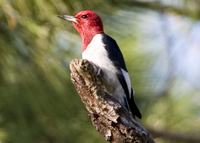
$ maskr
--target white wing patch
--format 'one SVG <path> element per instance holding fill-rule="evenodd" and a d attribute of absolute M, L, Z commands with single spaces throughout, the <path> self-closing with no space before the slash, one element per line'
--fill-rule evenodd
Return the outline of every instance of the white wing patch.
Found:
<path fill-rule="evenodd" d="M 127 84 L 128 89 L 129 93 L 129 97 L 131 98 L 131 83 L 129 73 L 122 69 L 121 70 Z"/>

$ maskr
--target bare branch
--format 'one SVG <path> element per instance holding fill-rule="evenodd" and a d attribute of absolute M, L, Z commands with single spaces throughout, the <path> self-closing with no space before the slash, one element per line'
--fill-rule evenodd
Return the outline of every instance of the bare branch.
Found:
<path fill-rule="evenodd" d="M 92 122 L 95 128 L 103 134 L 106 140 L 115 143 L 154 143 L 154 142 L 149 133 L 140 123 L 136 121 L 128 111 L 124 107 L 119 104 L 115 98 L 107 93 L 106 89 L 101 80 L 101 76 L 103 73 L 99 75 L 99 68 L 93 64 L 86 60 L 80 59 L 75 59 L 70 63 L 71 75 L 71 80 L 74 85 L 84 104 L 89 113 Z"/>

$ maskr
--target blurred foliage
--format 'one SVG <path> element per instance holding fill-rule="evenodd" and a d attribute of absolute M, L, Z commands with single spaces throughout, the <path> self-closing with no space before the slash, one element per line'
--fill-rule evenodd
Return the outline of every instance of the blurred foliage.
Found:
<path fill-rule="evenodd" d="M 96 11 L 102 17 L 106 33 L 115 39 L 118 43 L 124 55 L 131 78 L 133 88 L 136 92 L 135 99 L 143 115 L 142 123 L 148 127 L 181 133 L 185 133 L 190 136 L 199 134 L 200 130 L 200 95 L 200 89 L 199 85 L 200 77 L 200 72 L 198 66 L 200 62 L 199 56 L 200 40 L 198 36 L 200 12 L 199 6 L 200 0 L 179 0 L 175 1 L 165 0 L 140 0 L 136 1 L 102 0 L 83 1 L 79 0 L 68 1 L 56 0 L 31 0 L 27 1 L 23 0 L 1 0 L 0 5 L 0 104 L 0 142 L 5 143 L 30 143 L 34 142 L 51 143 L 84 143 L 105 142 L 103 137 L 94 129 L 89 119 L 86 111 L 78 95 L 70 81 L 69 63 L 72 59 L 81 57 L 81 40 L 78 34 L 74 29 L 71 23 L 62 20 L 56 17 L 56 15 L 63 14 L 69 14 L 74 15 L 79 11 L 87 9 Z M 173 140 L 157 137 L 156 141 L 162 143 L 172 143 Z"/>

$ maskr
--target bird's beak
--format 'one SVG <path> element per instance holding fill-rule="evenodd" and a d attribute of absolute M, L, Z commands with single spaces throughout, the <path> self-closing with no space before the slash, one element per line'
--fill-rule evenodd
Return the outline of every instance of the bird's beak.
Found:
<path fill-rule="evenodd" d="M 63 15 L 57 15 L 58 17 L 63 19 L 66 20 L 74 22 L 78 23 L 77 22 L 77 18 L 73 17 L 75 16 Z"/>

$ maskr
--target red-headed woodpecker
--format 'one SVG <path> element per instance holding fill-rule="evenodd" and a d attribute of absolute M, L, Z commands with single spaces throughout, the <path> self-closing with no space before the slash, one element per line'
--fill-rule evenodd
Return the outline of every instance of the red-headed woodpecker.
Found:
<path fill-rule="evenodd" d="M 106 87 L 108 92 L 116 98 L 119 102 L 121 104 L 127 108 L 131 112 L 134 117 L 136 116 L 141 118 L 140 112 L 135 104 L 133 96 L 134 92 L 132 88 L 130 79 L 124 60 L 123 56 L 115 40 L 110 37 L 104 33 L 102 21 L 101 19 L 95 12 L 86 10 L 79 12 L 76 16 L 60 15 L 57 16 L 61 18 L 72 22 L 75 29 L 79 32 L 82 39 L 82 58 L 90 61 L 100 67 L 104 74 L 102 79 L 104 84 Z"/>

